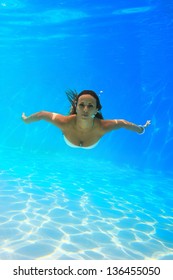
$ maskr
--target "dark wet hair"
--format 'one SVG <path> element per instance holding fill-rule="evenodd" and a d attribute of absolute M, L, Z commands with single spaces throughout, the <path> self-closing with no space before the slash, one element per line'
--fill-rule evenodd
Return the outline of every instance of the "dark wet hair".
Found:
<path fill-rule="evenodd" d="M 98 110 L 97 114 L 94 116 L 100 119 L 103 119 L 102 113 L 99 111 L 102 109 L 102 105 L 101 104 L 98 96 L 94 91 L 90 90 L 84 90 L 82 91 L 78 94 L 76 90 L 70 90 L 66 91 L 66 93 L 67 97 L 71 104 L 71 106 L 70 110 L 69 115 L 76 114 L 77 114 L 76 109 L 76 105 L 77 107 L 78 100 L 80 96 L 88 94 L 89 95 L 90 95 L 96 99 L 96 107 Z"/>

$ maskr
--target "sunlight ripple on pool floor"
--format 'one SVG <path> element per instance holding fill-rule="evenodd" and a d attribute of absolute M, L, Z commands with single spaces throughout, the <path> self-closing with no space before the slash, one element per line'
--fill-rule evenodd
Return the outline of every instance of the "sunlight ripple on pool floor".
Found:
<path fill-rule="evenodd" d="M 73 159 L 59 159 L 47 156 L 25 157 L 25 161 L 18 155 L 10 159 L 5 155 L 1 161 L 0 182 L 0 239 L 1 243 L 0 254 L 0 259 L 74 259 L 78 260 L 85 259 L 173 259 L 172 241 L 173 237 L 173 209 L 171 208 L 172 192 L 171 188 L 173 180 L 165 178 L 162 174 L 153 174 L 149 171 L 144 173 L 128 168 L 120 169 L 108 162 L 96 163 L 92 160 L 88 160 L 87 164 L 81 164 Z"/>

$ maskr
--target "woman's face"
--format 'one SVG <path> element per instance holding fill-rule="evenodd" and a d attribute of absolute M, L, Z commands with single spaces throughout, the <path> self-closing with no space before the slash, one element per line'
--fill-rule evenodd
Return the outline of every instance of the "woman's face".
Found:
<path fill-rule="evenodd" d="M 99 110 L 96 107 L 96 99 L 92 96 L 88 94 L 87 94 L 79 97 L 76 109 L 77 115 L 84 119 L 93 118 L 97 112 Z"/>

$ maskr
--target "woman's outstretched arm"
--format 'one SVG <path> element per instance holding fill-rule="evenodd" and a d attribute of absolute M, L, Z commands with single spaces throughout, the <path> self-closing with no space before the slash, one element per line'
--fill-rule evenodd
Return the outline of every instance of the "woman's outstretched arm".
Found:
<path fill-rule="evenodd" d="M 22 115 L 22 119 L 26 124 L 30 124 L 30 123 L 38 121 L 43 120 L 50 122 L 55 125 L 59 127 L 60 128 L 62 128 L 62 126 L 66 117 L 62 115 L 50 112 L 44 111 L 39 111 L 41 112 L 34 113 L 27 117 L 24 112 Z"/>
<path fill-rule="evenodd" d="M 151 123 L 150 119 L 149 121 L 148 119 L 144 125 L 138 125 L 136 124 L 123 119 L 116 120 L 106 120 L 101 122 L 103 122 L 103 126 L 106 132 L 108 132 L 117 129 L 124 128 L 138 133 L 141 134 L 145 132 L 145 128 L 147 128 Z"/>
<path fill-rule="evenodd" d="M 145 132 L 145 128 L 149 126 L 151 123 L 151 121 L 150 120 L 146 121 L 147 122 L 143 125 L 138 125 L 134 123 L 124 120 L 115 120 L 116 125 L 115 128 L 115 129 L 118 128 L 123 128 L 136 132 L 140 134 L 143 134 Z"/>

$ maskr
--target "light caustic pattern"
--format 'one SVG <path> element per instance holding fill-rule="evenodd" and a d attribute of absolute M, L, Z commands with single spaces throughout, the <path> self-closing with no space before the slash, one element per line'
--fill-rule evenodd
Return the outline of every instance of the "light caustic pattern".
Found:
<path fill-rule="evenodd" d="M 87 164 L 71 158 L 62 159 L 52 156 L 36 156 L 24 157 L 13 154 L 10 159 L 6 156 L 1 155 L 0 190 L 0 259 L 73 259 L 77 260 L 84 259 L 169 259 L 173 259 L 172 238 L 173 226 L 172 191 L 172 179 L 165 178 L 163 174 L 153 174 L 149 171 L 141 173 L 128 167 L 121 169 L 108 162 L 101 162 L 97 163 L 92 160 L 88 160 Z"/>

